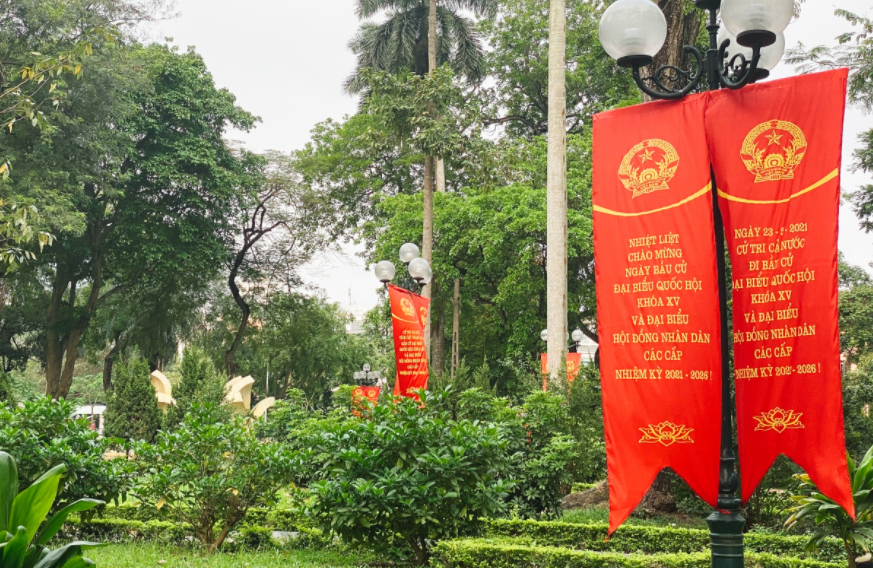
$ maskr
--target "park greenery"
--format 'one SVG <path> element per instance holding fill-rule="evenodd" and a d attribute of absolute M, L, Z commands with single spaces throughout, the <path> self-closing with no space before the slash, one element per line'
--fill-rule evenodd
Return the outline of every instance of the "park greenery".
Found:
<path fill-rule="evenodd" d="M 485 566 L 684 568 L 710 565 L 704 519 L 711 511 L 670 471 L 659 476 L 657 491 L 666 508 L 643 504 L 609 541 L 603 503 L 570 509 L 562 499 L 570 493 L 604 488 L 606 456 L 597 365 L 584 366 L 575 380 L 542 391 L 539 332 L 546 322 L 546 194 L 549 17 L 542 0 L 356 0 L 360 31 L 347 41 L 358 62 L 341 89 L 360 100 L 356 114 L 314 124 L 308 144 L 294 151 L 255 153 L 226 139 L 231 129 L 248 131 L 261 121 L 218 85 L 197 50 L 143 41 L 138 28 L 173 12 L 164 0 L 0 0 L 0 408 L 0 568 L 170 565 L 322 567 L 393 563 L 458 568 Z M 794 463 L 780 458 L 744 509 L 748 566 L 827 568 L 850 565 L 873 545 L 873 276 L 840 258 L 839 281 L 845 432 L 858 517 L 854 520 L 817 490 Z M 306 285 L 302 267 L 343 243 L 356 243 L 369 263 L 393 257 L 403 242 L 432 243 L 431 381 L 418 400 L 393 400 L 389 381 L 376 405 L 351 404 L 352 374 L 368 362 L 386 378 L 396 375 L 387 296 L 360 320 Z M 591 197 L 592 117 L 596 113 L 642 101 L 630 76 L 607 57 L 596 36 L 599 18 L 609 1 L 573 0 L 567 6 L 568 323 L 597 342 Z M 849 102 L 873 111 L 873 24 L 868 17 L 838 10 L 847 30 L 827 46 L 796 46 L 788 59 L 801 72 L 844 66 L 850 69 Z M 252 375 L 252 400 L 278 399 L 266 418 L 236 413 L 223 401 L 228 378 Z M 844 191 L 863 229 L 873 233 L 873 183 Z M 857 171 L 873 176 L 873 129 L 851 143 Z M 156 369 L 170 377 L 175 403 L 162 413 L 149 380 Z M 74 413 L 107 402 L 104 431 Z M 703 22 L 686 17 L 682 37 L 698 38 Z M 436 8 L 435 51 L 428 34 L 430 4 Z"/>

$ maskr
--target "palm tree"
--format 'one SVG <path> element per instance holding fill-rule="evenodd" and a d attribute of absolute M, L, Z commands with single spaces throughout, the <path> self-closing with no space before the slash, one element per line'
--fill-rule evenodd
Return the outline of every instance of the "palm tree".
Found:
<path fill-rule="evenodd" d="M 567 230 L 568 224 L 566 166 L 566 23 L 565 0 L 551 0 L 549 16 L 548 154 L 547 159 L 547 288 L 548 370 L 550 377 L 555 378 L 566 359 L 567 331 Z"/>
<path fill-rule="evenodd" d="M 346 80 L 345 89 L 349 94 L 364 94 L 368 87 L 359 72 L 366 68 L 393 73 L 413 72 L 419 75 L 432 74 L 438 66 L 448 64 L 456 74 L 473 84 L 483 78 L 484 52 L 472 20 L 461 15 L 460 10 L 472 11 L 476 17 L 495 17 L 500 0 L 357 0 L 356 13 L 360 19 L 370 18 L 382 10 L 387 10 L 387 18 L 380 24 L 365 22 L 349 44 L 350 49 L 358 56 L 357 70 Z M 425 161 L 423 194 L 424 198 L 422 256 L 432 265 L 433 235 L 433 194 L 435 180 L 439 191 L 445 191 L 445 172 L 442 157 L 426 156 Z M 425 334 L 426 350 L 430 353 L 430 331 L 432 318 L 428 318 Z M 430 297 L 437 284 L 436 278 L 425 290 L 425 296 Z M 442 371 L 442 361 L 432 361 L 434 366 Z"/>
<path fill-rule="evenodd" d="M 448 64 L 456 74 L 471 82 L 478 82 L 483 76 L 484 51 L 473 21 L 460 14 L 461 10 L 470 10 L 478 17 L 494 17 L 499 4 L 498 0 L 357 0 L 356 13 L 360 19 L 370 18 L 383 10 L 387 11 L 385 21 L 379 24 L 366 21 L 349 43 L 350 48 L 358 57 L 357 69 L 346 81 L 345 90 L 352 95 L 366 92 L 367 86 L 360 77 L 360 70 L 367 68 L 394 73 L 406 73 L 411 71 L 422 76 L 432 71 L 429 61 L 429 24 L 432 1 L 435 6 L 435 61 L 437 66 Z"/>

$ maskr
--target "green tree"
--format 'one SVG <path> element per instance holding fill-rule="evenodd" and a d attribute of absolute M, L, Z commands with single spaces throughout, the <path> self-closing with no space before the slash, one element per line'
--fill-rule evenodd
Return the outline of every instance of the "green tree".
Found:
<path fill-rule="evenodd" d="M 835 15 L 844 18 L 853 28 L 838 36 L 836 46 L 817 46 L 809 48 L 801 44 L 796 48 L 789 51 L 786 61 L 795 65 L 803 73 L 825 69 L 848 68 L 850 73 L 848 87 L 849 101 L 868 111 L 873 109 L 873 19 L 842 9 L 835 9 Z M 862 227 L 867 232 L 873 231 L 873 184 L 866 184 L 851 194 L 851 200 Z M 855 168 L 866 173 L 873 173 L 873 129 L 859 135 L 859 145 L 855 152 Z"/>
<path fill-rule="evenodd" d="M 106 436 L 119 438 L 129 441 L 136 440 L 153 441 L 161 425 L 162 417 L 150 379 L 149 367 L 145 360 L 137 357 L 116 366 L 112 396 L 108 403 L 104 416 L 104 432 Z"/>
<path fill-rule="evenodd" d="M 16 399 L 14 391 L 14 386 L 10 376 L 4 371 L 0 370 L 0 407 L 11 407 L 16 405 Z"/>
<path fill-rule="evenodd" d="M 404 75 L 410 72 L 423 76 L 437 67 L 447 64 L 457 75 L 477 83 L 483 76 L 483 49 L 474 22 L 461 14 L 467 9 L 480 18 L 493 18 L 497 12 L 498 0 L 454 0 L 450 2 L 431 0 L 356 0 L 356 15 L 362 19 L 371 18 L 386 10 L 386 16 L 381 23 L 365 22 L 348 45 L 358 58 L 356 70 L 345 83 L 347 91 L 355 94 L 370 90 L 371 82 L 360 73 L 365 68 L 397 75 Z M 429 21 L 432 3 L 436 5 L 436 66 L 429 65 Z"/>
<path fill-rule="evenodd" d="M 224 381 L 218 375 L 212 362 L 202 349 L 194 347 L 187 347 L 184 352 L 180 368 L 181 380 L 172 392 L 177 403 L 170 407 L 164 417 L 165 430 L 173 430 L 179 424 L 198 397 L 203 395 L 213 382 Z M 220 399 L 212 402 L 220 404 Z"/>
<path fill-rule="evenodd" d="M 216 88 L 201 58 L 193 52 L 181 53 L 164 46 L 118 50 L 109 57 L 93 57 L 89 73 L 69 90 L 68 103 L 60 105 L 67 118 L 52 134 L 50 145 L 42 145 L 32 132 L 16 130 L 19 167 L 15 185 L 35 194 L 55 176 L 65 180 L 55 198 L 62 199 L 72 224 L 58 226 L 57 242 L 40 259 L 43 280 L 48 282 L 46 315 L 45 354 L 47 394 L 60 398 L 68 393 L 81 342 L 98 308 L 114 295 L 126 290 L 183 287 L 194 279 L 207 279 L 221 268 L 215 260 L 226 257 L 232 221 L 242 185 L 261 168 L 261 161 L 247 154 L 232 151 L 221 138 L 227 127 L 251 128 L 256 119 L 236 106 L 232 94 Z"/>
<path fill-rule="evenodd" d="M 854 459 L 860 460 L 867 449 L 873 436 L 873 356 L 867 355 L 861 359 L 854 370 L 850 368 L 843 376 L 843 403 L 844 425 L 847 451 Z"/>
<path fill-rule="evenodd" d="M 838 268 L 840 290 L 839 295 L 839 320 L 841 349 L 849 364 L 857 363 L 864 355 L 873 351 L 873 279 L 863 268 L 846 263 L 840 253 Z"/>

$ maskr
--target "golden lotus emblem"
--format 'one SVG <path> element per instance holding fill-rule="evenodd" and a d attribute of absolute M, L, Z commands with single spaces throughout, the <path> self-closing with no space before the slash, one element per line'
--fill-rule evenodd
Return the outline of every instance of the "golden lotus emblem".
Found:
<path fill-rule="evenodd" d="M 669 189 L 668 182 L 672 180 L 678 168 L 679 157 L 674 147 L 668 142 L 657 139 L 650 139 L 637 144 L 624 156 L 617 175 L 625 188 L 632 192 L 633 198 L 656 191 Z"/>
<path fill-rule="evenodd" d="M 674 444 L 678 444 L 695 443 L 689 436 L 694 430 L 683 425 L 677 425 L 668 421 L 664 421 L 656 425 L 650 425 L 645 428 L 638 428 L 644 434 L 639 443 L 660 443 L 665 446 L 670 446 Z"/>
<path fill-rule="evenodd" d="M 415 311 L 411 301 L 407 298 L 402 298 L 400 304 L 401 309 L 407 317 L 411 317 L 414 315 Z"/>
<path fill-rule="evenodd" d="M 791 122 L 779 120 L 773 120 L 760 124 L 750 131 L 743 143 L 741 151 L 741 157 L 748 170 L 755 175 L 755 183 L 794 179 L 794 172 L 804 158 L 807 147 L 807 142 L 804 134 L 800 128 Z"/>
<path fill-rule="evenodd" d="M 369 398 L 375 398 L 377 395 L 377 391 L 374 389 L 370 389 L 367 394 Z"/>
<path fill-rule="evenodd" d="M 420 317 L 421 325 L 424 327 L 426 324 L 428 316 L 428 309 L 425 307 L 421 307 L 420 310 Z"/>
<path fill-rule="evenodd" d="M 785 410 L 777 407 L 770 411 L 762 413 L 760 416 L 753 417 L 758 423 L 754 431 L 775 431 L 780 434 L 787 429 L 802 429 L 806 427 L 799 421 L 803 414 L 794 412 L 793 410 Z"/>

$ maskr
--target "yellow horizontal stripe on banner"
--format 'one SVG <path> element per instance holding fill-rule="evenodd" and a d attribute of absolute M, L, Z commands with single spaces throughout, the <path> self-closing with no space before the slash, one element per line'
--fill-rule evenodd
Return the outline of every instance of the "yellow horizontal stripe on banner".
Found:
<path fill-rule="evenodd" d="M 631 217 L 647 215 L 667 210 L 681 206 L 696 199 L 701 196 L 711 192 L 711 183 L 708 183 L 705 187 L 693 195 L 674 204 L 652 210 L 634 213 L 626 213 L 610 210 L 597 205 L 592 206 L 594 211 L 611 215 L 623 217 Z"/>
<path fill-rule="evenodd" d="M 814 184 L 798 192 L 791 195 L 787 198 L 779 200 L 750 200 L 729 195 L 720 190 L 718 192 L 719 196 L 732 201 L 751 204 L 780 204 L 785 203 L 806 193 L 810 192 L 826 183 L 839 175 L 839 169 L 835 169 L 820 180 Z"/>
<path fill-rule="evenodd" d="M 413 319 L 411 320 L 404 319 L 400 317 L 399 318 L 396 314 L 392 314 L 393 319 L 396 319 L 403 322 L 410 323 L 418 323 L 417 321 Z"/>

